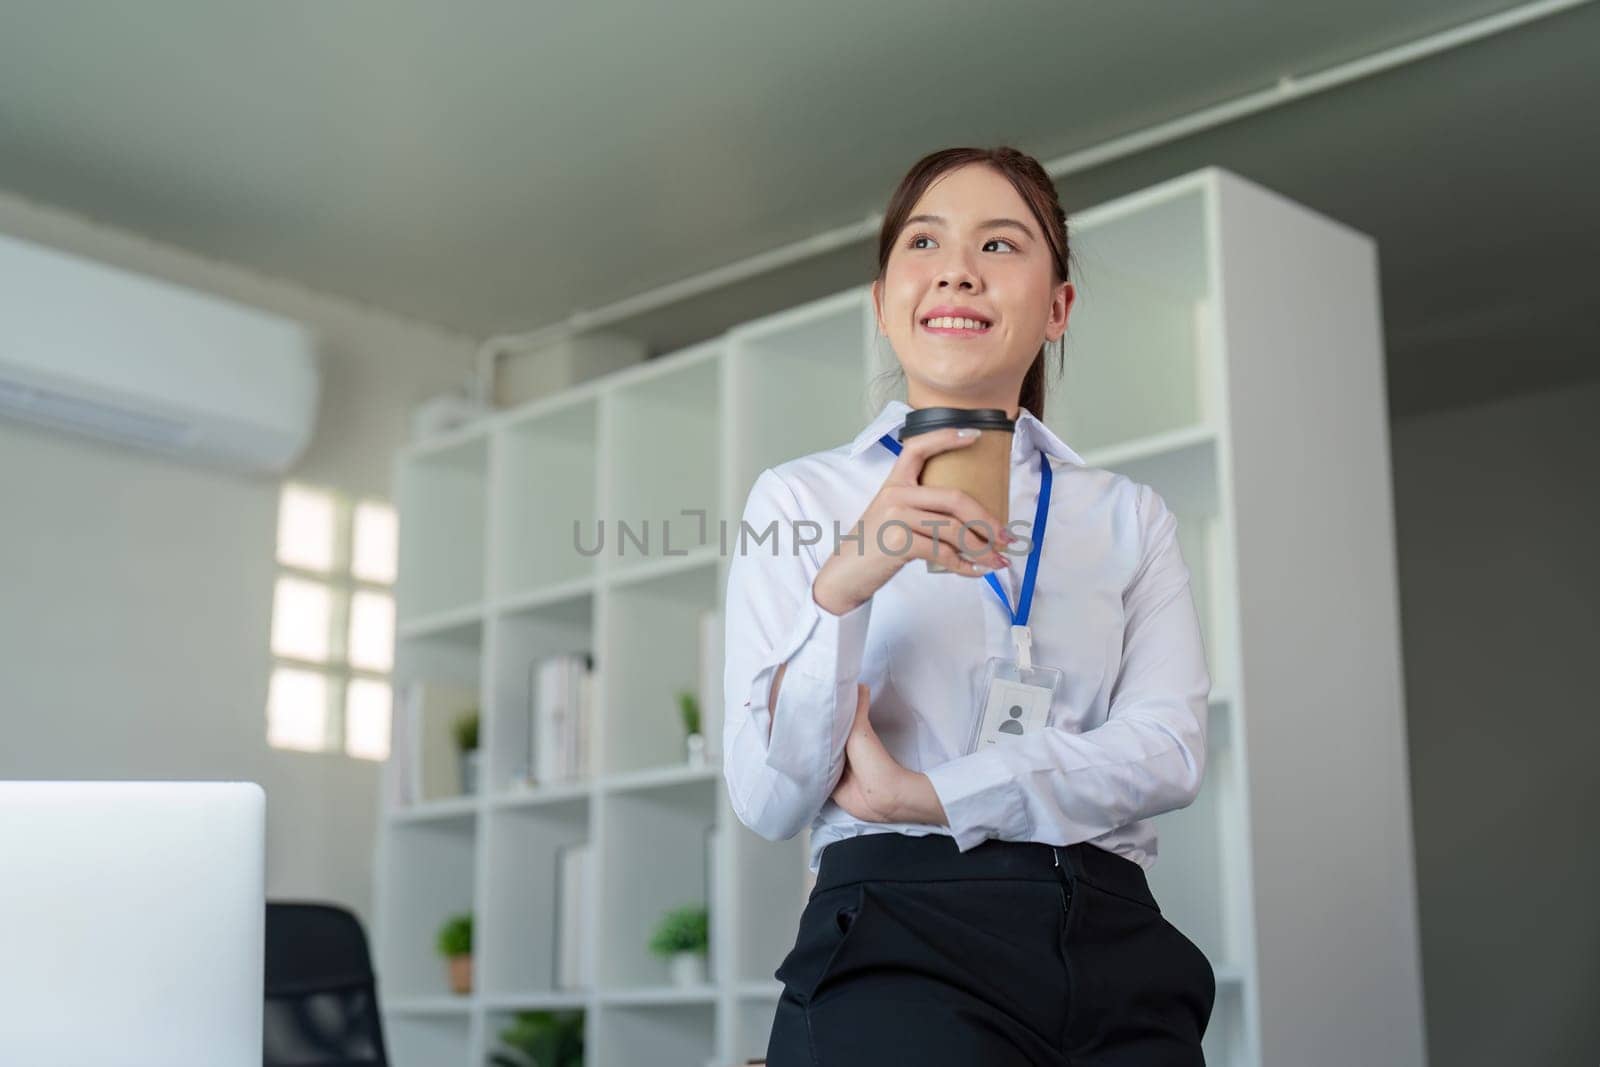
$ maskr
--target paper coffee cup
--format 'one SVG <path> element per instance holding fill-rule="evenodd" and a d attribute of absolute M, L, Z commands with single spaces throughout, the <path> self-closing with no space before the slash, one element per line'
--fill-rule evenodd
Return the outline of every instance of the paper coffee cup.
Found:
<path fill-rule="evenodd" d="M 918 434 L 951 428 L 970 427 L 980 431 L 977 441 L 934 454 L 925 461 L 919 479 L 920 485 L 955 488 L 965 491 L 1005 527 L 1009 520 L 1009 482 L 1014 424 L 1003 409 L 969 409 L 950 407 L 931 407 L 910 410 L 901 433 L 901 441 Z M 976 551 L 985 535 L 992 539 L 999 533 L 975 524 L 958 544 L 967 555 Z M 925 560 L 925 566 L 930 572 L 935 570 L 935 560 Z M 950 573 L 949 568 L 943 568 L 939 573 Z"/>

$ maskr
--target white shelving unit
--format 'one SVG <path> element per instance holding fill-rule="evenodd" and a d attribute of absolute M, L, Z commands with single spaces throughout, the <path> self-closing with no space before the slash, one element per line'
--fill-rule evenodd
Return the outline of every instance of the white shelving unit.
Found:
<path fill-rule="evenodd" d="M 479 685 L 484 700 L 485 792 L 385 814 L 379 851 L 376 943 L 391 1044 L 399 1065 L 485 1064 L 496 1034 L 520 1008 L 583 1008 L 590 1065 L 729 1065 L 763 1053 L 779 986 L 773 978 L 808 894 L 804 838 L 769 843 L 740 826 L 728 805 L 719 767 L 687 768 L 673 694 L 697 682 L 697 615 L 720 604 L 727 572 L 718 524 L 735 531 L 749 487 L 765 466 L 849 441 L 878 406 L 867 389 L 893 361 L 863 285 L 405 450 L 396 464 L 402 548 L 397 676 Z M 1064 379 L 1054 384 L 1046 420 L 1089 462 L 1154 486 L 1176 511 L 1214 678 L 1207 781 L 1195 805 L 1161 817 L 1160 858 L 1150 877 L 1165 913 L 1210 955 L 1219 985 L 1206 1051 L 1212 1064 L 1309 1063 L 1340 1047 L 1347 1062 L 1421 1062 L 1421 1021 L 1375 248 L 1367 238 L 1222 170 L 1205 169 L 1075 216 L 1073 238 L 1080 269 Z M 592 651 L 597 665 L 596 778 L 525 794 L 506 790 L 525 754 L 529 664 L 552 653 Z M 576 992 L 553 987 L 554 859 L 558 848 L 583 840 L 595 845 L 597 902 L 590 930 L 598 986 Z M 644 946 L 660 913 L 685 902 L 708 903 L 713 921 L 709 986 L 677 989 Z M 470 909 L 477 917 L 477 992 L 451 998 L 432 937 L 446 915 Z M 649 529 L 649 555 L 615 537 L 618 521 Z M 574 519 L 592 548 L 598 519 L 607 527 L 599 556 L 576 550 Z"/>

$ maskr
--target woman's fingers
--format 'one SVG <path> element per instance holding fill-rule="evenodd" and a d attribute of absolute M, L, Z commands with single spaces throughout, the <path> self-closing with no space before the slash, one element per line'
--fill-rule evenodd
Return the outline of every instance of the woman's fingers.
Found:
<path fill-rule="evenodd" d="M 934 556 L 936 546 L 941 546 L 939 556 L 985 560 L 994 566 L 1009 566 L 1009 560 L 1000 550 L 999 546 L 984 539 L 982 527 L 964 527 L 946 514 L 915 509 L 903 509 L 896 512 L 895 518 L 880 528 L 878 548 L 886 554 L 907 557 L 929 558 Z"/>
<path fill-rule="evenodd" d="M 915 435 L 902 442 L 902 448 L 884 484 L 917 486 L 924 462 L 931 455 L 968 445 L 978 439 L 976 434 L 969 437 L 960 436 L 959 428 L 952 427 Z"/>
<path fill-rule="evenodd" d="M 998 550 L 1015 539 L 998 520 L 987 512 L 966 492 L 954 489 L 919 487 L 915 489 L 897 489 L 885 521 L 896 520 L 930 536 L 936 536 L 969 555 Z"/>
<path fill-rule="evenodd" d="M 986 552 L 975 558 L 969 558 L 959 553 L 955 547 L 942 540 L 918 533 L 913 539 L 908 555 L 915 558 L 930 560 L 946 571 L 965 575 L 978 576 L 1009 566 L 1002 556 Z"/>

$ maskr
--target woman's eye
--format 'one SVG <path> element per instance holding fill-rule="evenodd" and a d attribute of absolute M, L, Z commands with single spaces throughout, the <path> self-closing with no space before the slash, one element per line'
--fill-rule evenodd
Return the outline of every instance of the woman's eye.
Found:
<path fill-rule="evenodd" d="M 990 239 L 985 243 L 984 247 L 996 243 L 1004 244 L 1012 251 L 1016 251 L 1016 246 L 1007 239 L 995 237 Z M 918 241 L 932 240 L 930 236 L 925 234 L 919 234 L 912 237 L 908 243 L 908 248 L 919 248 Z"/>

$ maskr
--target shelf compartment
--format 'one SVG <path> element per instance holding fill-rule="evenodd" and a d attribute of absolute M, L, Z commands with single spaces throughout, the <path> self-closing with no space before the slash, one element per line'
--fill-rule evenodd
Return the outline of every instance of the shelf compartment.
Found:
<path fill-rule="evenodd" d="M 399 581 L 397 587 L 398 618 L 402 627 L 420 619 L 474 609 L 484 599 L 488 449 L 486 437 L 475 433 L 448 447 L 408 456 L 397 470 L 397 507 L 399 526 Z"/>
<path fill-rule="evenodd" d="M 601 783 L 603 790 L 613 793 L 644 792 L 663 788 L 670 789 L 684 783 L 719 780 L 723 774 L 720 765 L 691 766 L 685 764 L 676 766 L 668 766 L 608 776 Z"/>
<path fill-rule="evenodd" d="M 664 1005 L 707 1003 L 714 1002 L 718 996 L 717 987 L 710 984 L 694 986 L 665 986 L 603 991 L 599 995 L 600 1002 L 605 1004 Z"/>
<path fill-rule="evenodd" d="M 772 983 L 773 988 L 771 996 L 748 997 L 742 994 L 735 1006 L 733 1018 L 733 1063 L 742 1064 L 750 1060 L 764 1059 L 767 1052 L 779 994 L 782 987 L 777 983 Z"/>
<path fill-rule="evenodd" d="M 457 830 L 468 830 L 477 814 L 478 800 L 474 795 L 426 801 L 392 810 L 389 814 L 392 821 L 398 824 L 419 823 L 454 824 L 453 828 Z"/>
<path fill-rule="evenodd" d="M 557 990 L 553 991 L 534 991 L 511 993 L 487 993 L 480 998 L 485 1006 L 491 1011 L 512 1012 L 527 1010 L 546 1010 L 555 1011 L 584 1008 L 592 999 L 592 994 L 585 990 Z"/>
<path fill-rule="evenodd" d="M 506 422 L 495 436 L 497 461 L 494 597 L 499 600 L 595 574 L 597 557 L 579 550 L 594 543 L 598 518 L 597 491 L 598 401 L 587 394 L 570 404 L 539 408 L 537 414 Z"/>
<path fill-rule="evenodd" d="M 793 945 L 800 917 L 809 896 L 811 881 L 807 864 L 807 833 L 782 841 L 768 841 L 742 826 L 737 827 L 735 844 L 736 890 L 739 896 L 735 950 L 737 976 L 741 983 L 775 984 L 774 971 Z"/>
<path fill-rule="evenodd" d="M 616 774 L 682 764 L 685 758 L 685 741 L 677 696 L 680 691 L 700 692 L 700 613 L 720 607 L 719 568 L 710 559 L 692 568 L 608 589 L 605 594 L 602 652 L 596 664 L 602 673 L 605 709 L 601 724 L 604 773 Z"/>
<path fill-rule="evenodd" d="M 587 932 L 557 930 L 561 849 L 590 839 L 589 803 L 586 797 L 576 797 L 533 807 L 492 810 L 488 822 L 488 856 L 489 882 L 484 896 L 486 912 L 483 930 L 492 932 L 480 951 L 479 980 L 486 995 L 576 994 L 556 986 L 557 951 L 562 935 L 584 938 Z"/>
<path fill-rule="evenodd" d="M 385 1021 L 385 1039 L 394 1067 L 439 1067 L 446 1064 L 465 1064 L 469 1062 L 470 1020 L 466 1013 L 456 1014 L 414 1015 L 390 1013 Z"/>
<path fill-rule="evenodd" d="M 490 798 L 490 805 L 496 809 L 515 810 L 564 803 L 574 799 L 586 798 L 594 792 L 594 782 L 591 778 L 547 786 L 528 788 L 516 787 L 496 794 Z"/>
<path fill-rule="evenodd" d="M 396 758 L 385 765 L 384 772 L 390 784 L 385 794 L 392 800 L 397 796 L 397 776 L 410 775 L 410 806 L 390 808 L 391 817 L 404 820 L 448 819 L 468 815 L 476 806 L 476 796 L 462 796 L 453 731 L 454 722 L 470 708 L 481 708 L 481 687 L 483 624 L 479 621 L 414 632 L 403 631 L 397 639 L 393 685 L 397 740 Z M 412 685 L 421 684 L 425 689 L 419 717 L 412 706 Z"/>
<path fill-rule="evenodd" d="M 606 524 L 605 567 L 621 569 L 641 562 L 637 540 L 646 542 L 650 559 L 662 558 L 669 547 L 675 552 L 716 545 L 721 508 L 719 497 L 722 451 L 721 344 L 711 344 L 663 358 L 660 368 L 633 378 L 605 400 L 605 453 L 613 458 L 604 511 Z M 620 523 L 626 523 L 634 539 L 621 539 Z"/>
<path fill-rule="evenodd" d="M 667 962 L 651 953 L 648 946 L 660 917 L 670 909 L 691 905 L 711 906 L 710 862 L 716 816 L 717 786 L 714 780 L 702 779 L 636 792 L 602 794 L 602 881 L 599 912 L 606 919 L 600 926 L 598 980 L 602 989 L 614 991 L 663 987 L 669 979 Z M 710 918 L 714 930 L 718 919 Z"/>
<path fill-rule="evenodd" d="M 444 996 L 400 998 L 386 998 L 383 1008 L 385 1013 L 395 1016 L 455 1016 L 468 1014 L 473 1008 L 473 997 L 452 994 Z"/>
<path fill-rule="evenodd" d="M 587 1029 L 586 1012 L 582 1004 L 559 1004 L 553 1003 L 497 1006 L 485 1017 L 484 1046 L 487 1054 L 484 1063 L 489 1064 L 504 1062 L 525 1063 L 524 1059 L 511 1052 L 501 1039 L 501 1035 L 516 1022 L 517 1015 L 523 1011 L 548 1011 L 565 1016 L 576 1016 L 584 1021 Z M 532 1067 L 543 1067 L 543 1063 L 535 1066 L 531 1060 L 526 1062 Z M 504 1061 L 494 1058 L 501 1055 L 508 1056 Z M 438 1067 L 447 1067 L 442 1062 Z M 587 1036 L 584 1047 L 588 1047 Z"/>
<path fill-rule="evenodd" d="M 492 667 L 490 710 L 492 721 L 486 769 L 488 788 L 498 796 L 516 796 L 515 790 L 534 766 L 533 703 L 537 694 L 536 664 L 554 655 L 594 653 L 595 598 L 590 592 L 578 592 L 564 599 L 542 602 L 539 606 L 505 613 L 496 617 L 496 653 Z M 537 783 L 536 788 L 566 788 L 576 782 Z M 599 726 L 593 708 L 590 721 L 591 732 Z M 591 760 L 596 739 L 591 735 Z"/>
<path fill-rule="evenodd" d="M 1239 904 L 1247 897 L 1235 873 L 1244 869 L 1243 843 L 1231 829 L 1242 824 L 1243 810 L 1241 768 L 1228 721 L 1228 707 L 1211 703 L 1207 717 L 1216 724 L 1209 730 L 1206 770 L 1199 795 L 1189 807 L 1161 814 L 1152 820 L 1158 835 L 1159 860 L 1147 875 L 1151 888 L 1165 917 L 1203 950 L 1216 968 L 1223 960 L 1240 959 L 1246 947 L 1246 916 Z"/>
<path fill-rule="evenodd" d="M 1197 187 L 1135 213 L 1080 221 L 1073 243 L 1080 270 L 1074 280 L 1076 298 L 1068 320 L 1063 374 L 1050 385 L 1046 421 L 1079 453 L 1208 421 L 1215 413 L 1210 399 L 1215 380 L 1209 352 L 1216 333 L 1212 323 L 1215 303 L 1206 257 L 1206 202 L 1204 190 Z"/>
<path fill-rule="evenodd" d="M 398 638 L 431 638 L 450 643 L 474 645 L 481 641 L 483 618 L 482 605 L 475 604 L 414 619 L 396 626 Z"/>
<path fill-rule="evenodd" d="M 1214 435 L 1204 434 L 1185 440 L 1174 440 L 1169 450 L 1149 451 L 1106 468 L 1154 488 L 1175 515 L 1180 552 L 1190 572 L 1190 586 L 1202 630 L 1202 636 L 1214 688 L 1232 688 L 1234 658 L 1230 641 L 1232 601 L 1224 594 L 1232 582 L 1224 564 L 1227 554 L 1220 514 L 1217 441 Z"/>
<path fill-rule="evenodd" d="M 1223 974 L 1219 972 L 1212 1013 L 1202 1042 L 1205 1062 L 1209 1064 L 1234 1065 L 1254 1062 L 1250 1056 L 1245 1021 L 1245 990 L 1241 982 L 1224 980 Z"/>
<path fill-rule="evenodd" d="M 734 458 L 734 499 L 742 503 L 760 471 L 795 457 L 850 442 L 876 410 L 864 394 L 866 356 L 875 325 L 868 288 L 858 287 L 737 327 L 729 333 L 731 388 L 726 407 L 733 422 L 733 440 L 745 443 Z M 761 413 L 759 426 L 747 424 L 753 413 Z"/>
<path fill-rule="evenodd" d="M 377 941 L 386 996 L 401 1000 L 448 997 L 447 964 L 435 951 L 435 936 L 447 918 L 474 911 L 475 818 L 416 822 L 391 822 L 381 858 L 380 881 L 383 893 Z"/>
<path fill-rule="evenodd" d="M 682 1003 L 670 1005 L 606 1004 L 601 1005 L 597 1055 L 593 1061 L 599 1067 L 636 1067 L 647 1064 L 663 1067 L 701 1067 L 712 1060 L 715 1053 L 715 1005 L 707 1003 Z"/>

